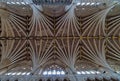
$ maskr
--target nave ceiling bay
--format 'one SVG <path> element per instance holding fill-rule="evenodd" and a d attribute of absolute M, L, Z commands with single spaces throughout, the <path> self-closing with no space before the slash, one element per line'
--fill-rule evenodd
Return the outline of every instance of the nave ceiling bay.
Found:
<path fill-rule="evenodd" d="M 101 68 L 107 70 L 105 69 L 109 69 L 109 71 L 115 71 L 120 70 L 120 31 L 120 5 L 118 4 L 107 5 L 103 4 L 97 5 L 81 5 L 73 4 L 69 6 L 66 9 L 66 6 L 56 5 L 38 5 L 36 6 L 32 4 L 21 5 L 1 3 L 0 14 L 0 19 L 1 17 L 0 24 L 0 68 L 1 74 L 9 71 L 13 69 L 22 66 L 28 68 L 32 73 L 36 73 L 38 71 L 42 68 L 43 70 L 53 64 L 56 64 L 60 66 L 66 71 L 68 71 L 67 68 L 74 72 L 76 72 L 76 70 L 91 70 L 91 69 L 103 71 Z"/>

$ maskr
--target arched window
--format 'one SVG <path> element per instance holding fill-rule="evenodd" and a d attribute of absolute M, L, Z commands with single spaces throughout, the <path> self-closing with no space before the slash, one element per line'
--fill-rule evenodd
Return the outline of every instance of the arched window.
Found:
<path fill-rule="evenodd" d="M 77 71 L 77 72 L 78 75 L 83 74 L 81 75 L 91 74 L 89 75 L 94 74 L 102 74 L 98 71 L 92 70 L 94 71 Z"/>
<path fill-rule="evenodd" d="M 8 75 L 12 76 L 10 75 L 14 76 L 15 74 L 15 76 L 18 75 L 16 76 L 23 75 L 30 75 L 30 70 L 31 72 L 30 66 L 29 68 L 23 67 L 17 67 L 12 69 L 8 72 L 4 74 L 7 75 Z"/>
<path fill-rule="evenodd" d="M 65 73 L 63 69 L 57 65 L 51 65 L 50 67 L 46 68 L 44 72 L 43 71 L 43 75 L 65 75 Z"/>

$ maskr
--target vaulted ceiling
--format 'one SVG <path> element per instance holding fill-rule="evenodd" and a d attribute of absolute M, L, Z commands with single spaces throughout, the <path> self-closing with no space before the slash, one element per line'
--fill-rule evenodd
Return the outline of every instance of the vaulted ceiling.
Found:
<path fill-rule="evenodd" d="M 56 64 L 64 68 L 69 68 L 73 70 L 71 71 L 81 70 L 79 69 L 83 66 L 85 67 L 81 69 L 90 69 L 92 68 L 87 66 L 92 66 L 93 69 L 98 69 L 102 67 L 102 68 L 112 70 L 120 70 L 120 14 L 120 6 L 119 1 L 113 2 L 109 0 L 80 0 L 72 1 L 74 2 L 70 5 L 64 6 L 66 5 L 36 5 L 31 2 L 33 1 L 27 0 L 1 0 L 0 7 L 0 19 L 1 17 L 0 24 L 0 67 L 1 73 L 3 70 L 3 73 L 12 69 L 18 67 L 22 66 L 31 69 L 32 72 L 36 72 L 39 69 L 43 68 L 48 67 L 53 64 Z M 87 65 L 84 64 L 87 63 Z"/>

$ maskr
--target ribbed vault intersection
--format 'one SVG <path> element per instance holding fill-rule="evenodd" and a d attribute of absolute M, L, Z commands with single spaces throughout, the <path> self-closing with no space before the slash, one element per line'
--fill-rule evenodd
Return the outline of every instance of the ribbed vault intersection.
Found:
<path fill-rule="evenodd" d="M 71 75 L 75 75 L 73 74 L 77 72 L 77 70 L 96 70 L 101 72 L 101 73 L 105 71 L 109 74 L 112 72 L 119 71 L 120 69 L 119 65 L 120 57 L 120 22 L 120 12 L 119 5 L 118 3 L 110 5 L 106 5 L 109 3 L 97 5 L 86 5 L 82 5 L 85 2 L 79 1 L 81 5 L 75 4 L 68 6 L 51 6 L 51 8 L 49 8 L 50 5 L 39 6 L 29 4 L 29 1 L 27 5 L 18 6 L 14 4 L 10 4 L 6 5 L 6 7 L 0 9 L 1 21 L 0 20 L 1 26 L 0 38 L 1 60 L 1 64 L 0 68 L 1 72 L 5 73 L 11 71 L 11 69 L 22 66 L 21 63 L 26 64 L 26 65 L 22 67 L 28 68 L 31 73 L 31 74 L 35 74 L 41 71 L 41 75 L 44 70 L 44 68 L 46 68 L 52 65 L 56 64 L 62 67 L 65 72 Z M 12 11 L 11 7 L 17 7 L 21 10 L 20 11 L 16 8 Z M 21 12 L 21 11 L 25 11 L 26 13 L 25 14 L 19 13 L 15 11 Z M 92 66 L 88 67 L 85 63 Z M 113 12 L 117 12 L 116 14 Z M 85 14 L 82 13 L 84 12 Z"/>

